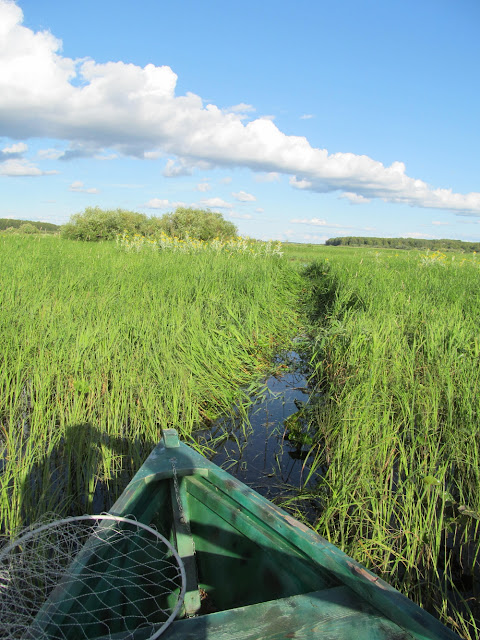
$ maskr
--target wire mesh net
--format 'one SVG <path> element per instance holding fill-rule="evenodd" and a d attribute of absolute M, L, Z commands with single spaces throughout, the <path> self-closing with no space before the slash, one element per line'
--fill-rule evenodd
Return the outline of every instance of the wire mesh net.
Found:
<path fill-rule="evenodd" d="M 142 628 L 141 638 L 152 640 L 160 635 L 176 616 L 181 608 L 185 591 L 185 571 L 181 560 L 173 546 L 156 530 L 134 520 L 108 515 L 96 516 L 81 516 L 54 521 L 34 528 L 0 551 L 0 639 L 42 640 L 46 639 L 61 640 L 111 638 L 119 632 L 124 639 Z"/>

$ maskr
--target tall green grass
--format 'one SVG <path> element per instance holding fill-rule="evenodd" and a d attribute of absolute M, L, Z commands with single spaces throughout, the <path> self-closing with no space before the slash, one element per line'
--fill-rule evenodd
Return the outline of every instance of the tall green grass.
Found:
<path fill-rule="evenodd" d="M 294 302 L 299 276 L 281 258 L 217 254 L 123 253 L 112 243 L 90 245 L 51 237 L 0 237 L 0 466 L 0 517 L 3 533 L 9 533 L 51 509 L 60 514 L 93 510 L 102 486 L 112 500 L 160 437 L 162 428 L 175 427 L 187 441 L 195 428 L 248 398 L 241 388 L 259 378 L 274 349 L 294 334 L 297 321 Z"/>
<path fill-rule="evenodd" d="M 312 360 L 318 387 L 310 429 L 316 443 L 311 452 L 324 472 L 314 497 L 318 507 L 317 531 L 446 622 L 466 638 L 477 638 L 480 627 L 480 297 L 480 269 L 475 257 L 430 255 L 408 252 L 339 249 L 335 252 L 323 250 L 324 259 L 307 269 L 311 290 L 306 304 L 315 335 Z"/>

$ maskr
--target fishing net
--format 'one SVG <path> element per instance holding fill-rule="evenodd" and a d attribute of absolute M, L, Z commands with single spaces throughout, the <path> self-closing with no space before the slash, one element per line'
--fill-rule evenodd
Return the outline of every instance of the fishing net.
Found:
<path fill-rule="evenodd" d="M 182 561 L 173 546 L 156 530 L 132 519 L 108 515 L 70 517 L 38 526 L 24 534 L 0 551 L 0 638 L 30 640 L 74 640 L 121 637 L 153 640 L 159 637 L 180 611 L 185 591 L 185 571 Z"/>

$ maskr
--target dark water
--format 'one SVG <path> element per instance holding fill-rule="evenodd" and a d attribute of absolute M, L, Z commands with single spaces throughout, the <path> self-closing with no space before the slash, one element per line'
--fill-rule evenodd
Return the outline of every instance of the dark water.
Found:
<path fill-rule="evenodd" d="M 308 384 L 300 356 L 293 351 L 282 355 L 280 361 L 287 363 L 286 374 L 271 376 L 265 382 L 265 386 L 261 395 L 256 398 L 249 412 L 247 421 L 234 416 L 220 419 L 207 431 L 202 431 L 197 434 L 197 442 L 213 445 L 215 452 L 209 459 L 268 498 L 283 495 L 293 494 L 303 487 L 308 477 L 310 468 L 306 453 L 289 441 L 285 420 L 297 412 L 308 399 Z M 220 439 L 219 443 L 215 444 L 216 439 Z"/>

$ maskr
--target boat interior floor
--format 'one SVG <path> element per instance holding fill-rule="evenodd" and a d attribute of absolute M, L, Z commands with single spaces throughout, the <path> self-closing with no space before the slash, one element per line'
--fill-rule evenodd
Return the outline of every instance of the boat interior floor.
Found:
<path fill-rule="evenodd" d="M 397 625 L 381 616 L 378 611 L 361 599 L 345 585 L 323 590 L 200 616 L 175 621 L 162 635 L 163 640 L 200 640 L 213 637 L 219 640 L 285 640 L 293 638 L 299 639 L 348 640 L 412 640 L 412 636 Z"/>

